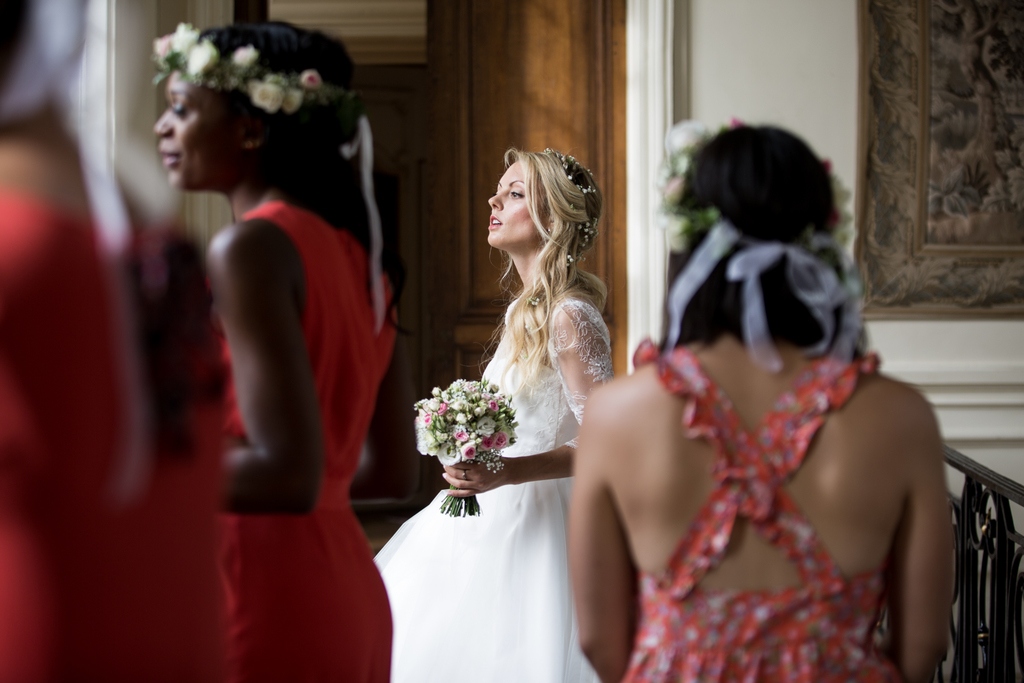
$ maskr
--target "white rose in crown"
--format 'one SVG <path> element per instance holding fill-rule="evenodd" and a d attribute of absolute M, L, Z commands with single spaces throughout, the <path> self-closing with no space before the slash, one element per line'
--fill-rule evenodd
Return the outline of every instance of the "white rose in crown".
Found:
<path fill-rule="evenodd" d="M 232 55 L 232 63 L 240 67 L 249 67 L 255 64 L 259 58 L 259 53 L 253 45 L 247 45 L 236 49 Z"/>
<path fill-rule="evenodd" d="M 285 95 L 285 89 L 274 83 L 262 80 L 251 80 L 248 85 L 249 96 L 253 105 L 271 114 L 275 113 L 281 109 Z"/>
<path fill-rule="evenodd" d="M 187 68 L 189 74 L 194 75 L 200 75 L 209 71 L 216 65 L 219 60 L 219 52 L 210 40 L 204 40 L 192 48 L 189 54 Z"/>
<path fill-rule="evenodd" d="M 289 115 L 295 113 L 301 106 L 303 99 L 303 91 L 295 88 L 288 88 L 285 92 L 282 102 L 281 109 L 284 113 Z"/>
<path fill-rule="evenodd" d="M 191 25 L 182 23 L 178 25 L 175 33 L 171 35 L 171 50 L 180 53 L 187 54 L 190 49 L 198 43 L 199 37 L 199 33 L 193 29 Z"/>
<path fill-rule="evenodd" d="M 708 132 L 706 127 L 699 121 L 693 120 L 687 120 L 676 123 L 667 133 L 665 140 L 665 146 L 667 154 L 670 155 L 680 152 L 690 147 L 699 142 L 706 137 Z"/>

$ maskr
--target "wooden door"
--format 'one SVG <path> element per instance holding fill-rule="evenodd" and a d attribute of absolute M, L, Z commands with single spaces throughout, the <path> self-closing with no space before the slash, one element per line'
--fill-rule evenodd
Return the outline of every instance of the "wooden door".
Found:
<path fill-rule="evenodd" d="M 487 245 L 488 200 L 503 172 L 503 154 L 510 145 L 531 151 L 552 147 L 573 155 L 592 170 L 606 200 L 597 246 L 585 263 L 608 284 L 609 296 L 604 314 L 612 335 L 613 360 L 617 374 L 626 372 L 625 95 L 625 0 L 428 0 L 425 96 L 417 93 L 415 69 L 357 69 L 356 74 L 375 123 L 378 174 L 396 176 L 400 200 L 398 239 L 410 276 L 400 307 L 402 324 L 411 334 L 408 338 L 417 389 L 425 395 L 432 386 L 445 386 L 457 377 L 478 378 L 489 355 L 491 338 L 510 296 L 499 287 L 503 255 Z M 409 500 L 357 504 L 365 519 L 382 514 L 398 515 L 370 534 L 384 538 L 405 512 L 421 508 L 444 483 L 433 464 L 423 463 L 418 493 Z M 236 20 L 258 20 L 268 15 L 265 0 L 235 0 Z M 420 135 L 427 146 L 425 163 L 420 162 L 416 142 Z M 417 188 L 422 188 L 425 202 L 419 206 Z M 423 220 L 415 216 L 425 206 Z"/>
<path fill-rule="evenodd" d="M 510 295 L 500 289 L 501 254 L 487 245 L 488 200 L 503 172 L 503 154 L 510 145 L 533 151 L 552 147 L 575 156 L 592 170 L 605 195 L 605 208 L 595 254 L 586 261 L 610 288 L 605 317 L 611 331 L 615 369 L 619 374 L 626 371 L 625 144 L 625 0 L 432 0 L 428 5 L 428 63 L 431 103 L 427 227 L 423 294 L 427 333 L 422 354 L 430 384 L 443 385 L 458 377 L 478 378 L 494 331 Z"/>

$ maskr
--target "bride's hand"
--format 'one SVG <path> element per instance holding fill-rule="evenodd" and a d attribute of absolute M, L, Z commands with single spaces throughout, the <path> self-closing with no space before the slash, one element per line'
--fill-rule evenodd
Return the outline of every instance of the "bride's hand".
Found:
<path fill-rule="evenodd" d="M 457 490 L 449 490 L 449 495 L 457 497 L 466 497 L 488 491 L 512 483 L 510 475 L 509 459 L 503 458 L 504 466 L 496 472 L 489 471 L 485 464 L 481 463 L 460 462 L 452 466 L 445 466 L 443 476 L 446 481 Z"/>

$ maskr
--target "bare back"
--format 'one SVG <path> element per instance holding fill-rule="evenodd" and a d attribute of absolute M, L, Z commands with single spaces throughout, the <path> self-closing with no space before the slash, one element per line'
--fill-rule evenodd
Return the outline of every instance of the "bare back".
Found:
<path fill-rule="evenodd" d="M 931 416 L 919 395 L 894 381 L 874 375 L 864 375 L 846 405 L 828 415 L 809 446 L 806 458 L 785 486 L 844 575 L 850 577 L 879 568 L 889 554 L 914 478 L 920 475 L 906 451 L 930 446 L 939 452 L 937 437 L 921 444 L 921 420 Z M 610 491 L 620 510 L 638 570 L 650 573 L 662 572 L 715 485 L 711 470 L 715 452 L 709 441 L 685 437 L 682 428 L 685 400 L 664 390 L 653 367 L 647 367 L 622 384 L 620 408 L 626 413 L 618 424 L 628 424 L 632 435 L 622 435 L 636 445 L 628 456 L 608 462 Z M 727 336 L 695 353 L 709 377 L 730 400 L 743 425 L 752 432 L 798 375 L 811 365 L 796 348 L 781 348 L 785 369 L 773 375 L 755 365 L 737 339 Z M 798 585 L 799 576 L 791 561 L 754 531 L 742 516 L 734 527 L 724 559 L 700 583 L 707 588 L 769 590 Z"/>
<path fill-rule="evenodd" d="M 570 534 L 570 557 L 582 641 L 601 665 L 606 680 L 656 680 L 673 666 L 706 666 L 738 678 L 755 674 L 763 655 L 773 662 L 795 661 L 811 650 L 836 677 L 819 680 L 884 680 L 927 681 L 946 646 L 953 573 L 952 539 L 940 437 L 929 404 L 911 388 L 876 374 L 872 358 L 844 366 L 833 361 L 807 361 L 800 350 L 780 343 L 783 370 L 773 375 L 756 366 L 738 340 L 726 335 L 711 345 L 662 357 L 654 346 L 642 346 L 637 359 L 650 364 L 600 390 L 591 398 L 576 460 Z M 874 640 L 874 621 L 884 602 L 888 612 L 888 641 L 880 654 Z M 774 670 L 765 680 L 790 680 L 792 672 Z"/>

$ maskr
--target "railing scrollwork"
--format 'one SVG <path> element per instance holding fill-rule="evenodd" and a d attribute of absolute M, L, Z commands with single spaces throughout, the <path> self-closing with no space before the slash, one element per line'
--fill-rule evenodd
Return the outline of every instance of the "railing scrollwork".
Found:
<path fill-rule="evenodd" d="M 1024 626 L 1022 604 L 1024 597 L 1024 576 L 1020 570 L 1024 555 L 1024 537 L 1015 530 L 1011 504 L 1024 508 L 1024 487 L 968 458 L 954 449 L 945 447 L 946 463 L 965 475 L 961 496 L 950 495 L 956 554 L 956 577 L 954 601 L 950 624 L 952 647 L 936 673 L 935 680 L 944 683 L 1007 683 L 1021 680 L 1019 672 L 1024 664 Z"/>

